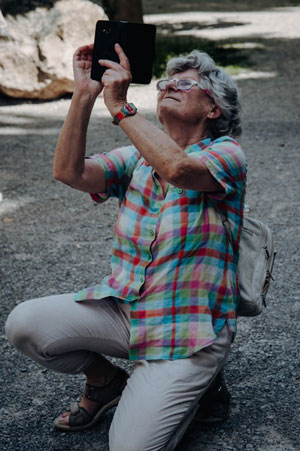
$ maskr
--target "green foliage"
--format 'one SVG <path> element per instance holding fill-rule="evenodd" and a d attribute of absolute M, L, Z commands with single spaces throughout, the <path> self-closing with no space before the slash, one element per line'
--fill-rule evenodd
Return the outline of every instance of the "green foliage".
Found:
<path fill-rule="evenodd" d="M 183 0 L 143 0 L 144 12 L 146 14 L 155 14 L 176 13 L 196 11 L 207 11 L 220 12 L 229 11 L 233 12 L 242 11 L 257 11 L 266 10 L 270 8 L 280 7 L 299 6 L 299 0 L 252 0 L 248 1 L 234 0 Z"/>
<path fill-rule="evenodd" d="M 38 7 L 42 7 L 51 8 L 53 7 L 57 0 L 0 0 L 0 8 L 4 16 L 8 14 L 14 15 L 23 14 L 35 9 Z"/>
<path fill-rule="evenodd" d="M 217 65 L 225 67 L 230 66 L 235 68 L 235 71 L 244 66 L 248 67 L 249 65 L 247 56 L 238 49 L 230 48 L 224 48 L 221 43 L 188 36 L 181 36 L 159 35 L 158 34 L 156 42 L 156 55 L 153 70 L 153 76 L 156 78 L 160 78 L 165 75 L 166 62 L 173 57 L 188 53 L 195 49 L 203 51 L 209 54 L 215 61 Z"/>

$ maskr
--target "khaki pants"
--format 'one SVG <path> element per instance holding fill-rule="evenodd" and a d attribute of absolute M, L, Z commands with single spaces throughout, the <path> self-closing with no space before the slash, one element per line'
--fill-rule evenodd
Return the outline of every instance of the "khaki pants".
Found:
<path fill-rule="evenodd" d="M 232 334 L 226 325 L 213 345 L 203 349 L 187 358 L 174 360 L 139 361 L 135 364 L 135 368 L 127 383 L 116 411 L 109 432 L 110 451 L 171 451 L 176 447 L 197 410 L 197 403 L 223 365 L 230 348 Z M 82 372 L 91 364 L 95 353 L 127 359 L 129 346 L 129 306 L 117 302 L 111 298 L 75 303 L 73 293 L 31 300 L 20 304 L 9 315 L 6 325 L 6 334 L 11 343 L 42 366 L 58 372 L 74 374 Z"/>

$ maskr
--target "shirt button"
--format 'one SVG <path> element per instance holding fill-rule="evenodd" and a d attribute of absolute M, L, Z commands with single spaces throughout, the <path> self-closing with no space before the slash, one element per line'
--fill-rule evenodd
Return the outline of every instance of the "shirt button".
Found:
<path fill-rule="evenodd" d="M 140 276 L 140 282 L 144 282 L 144 277 L 142 276 Z"/>
<path fill-rule="evenodd" d="M 151 236 L 154 236 L 155 234 L 154 230 L 150 229 L 149 233 L 150 233 Z"/>
<path fill-rule="evenodd" d="M 181 188 L 178 188 L 177 191 L 180 195 L 183 191 Z"/>

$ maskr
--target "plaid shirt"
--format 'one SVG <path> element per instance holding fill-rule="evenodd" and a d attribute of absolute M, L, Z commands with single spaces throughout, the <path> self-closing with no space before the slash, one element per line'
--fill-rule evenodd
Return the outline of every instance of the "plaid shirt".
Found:
<path fill-rule="evenodd" d="M 104 168 L 108 189 L 106 194 L 91 194 L 92 198 L 101 203 L 111 196 L 118 197 L 120 208 L 116 223 L 111 266 L 112 272 L 100 284 L 77 293 L 75 300 L 100 299 L 109 296 L 130 304 L 131 319 L 130 340 L 130 360 L 173 359 L 184 358 L 213 343 L 226 322 L 231 330 L 236 331 L 236 309 L 238 294 L 236 265 L 237 260 L 227 239 L 223 225 L 211 202 L 212 196 L 231 221 L 234 240 L 237 246 L 242 226 L 246 179 L 246 162 L 244 154 L 236 141 L 228 137 L 222 137 L 212 141 L 208 138 L 188 147 L 185 152 L 192 157 L 199 158 L 224 189 L 224 193 L 210 193 L 178 188 L 168 183 L 165 195 L 155 172 L 133 146 L 123 147 L 106 154 L 92 156 Z"/>

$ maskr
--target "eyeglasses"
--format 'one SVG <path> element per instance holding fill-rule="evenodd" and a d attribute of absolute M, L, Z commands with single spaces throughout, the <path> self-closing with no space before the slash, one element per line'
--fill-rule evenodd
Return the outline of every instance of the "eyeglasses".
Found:
<path fill-rule="evenodd" d="M 174 78 L 172 79 L 163 79 L 158 81 L 156 86 L 158 91 L 163 91 L 167 89 L 169 85 L 175 84 L 176 88 L 179 90 L 189 91 L 193 86 L 197 86 L 201 89 L 208 95 L 211 97 L 211 94 L 209 90 L 205 89 L 202 88 L 200 83 L 195 80 L 189 79 L 180 79 Z"/>

